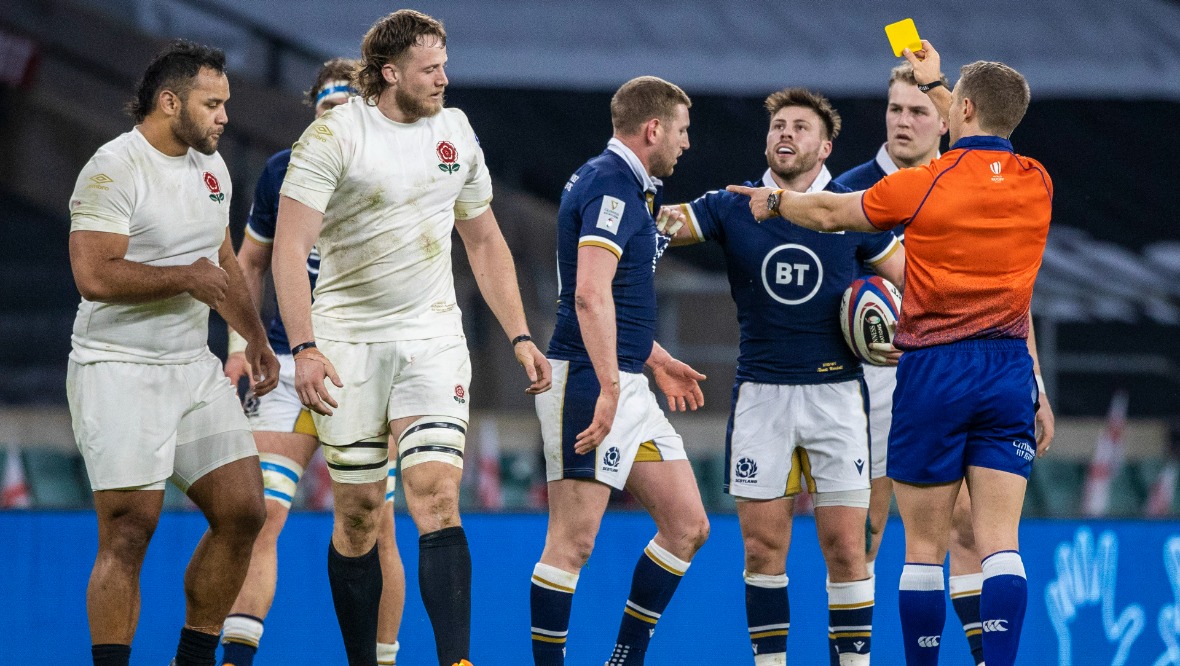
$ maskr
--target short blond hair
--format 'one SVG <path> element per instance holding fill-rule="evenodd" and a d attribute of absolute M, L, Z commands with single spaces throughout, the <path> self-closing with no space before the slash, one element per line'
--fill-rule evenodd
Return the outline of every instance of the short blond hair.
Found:
<path fill-rule="evenodd" d="M 914 74 L 913 67 L 908 61 L 892 68 L 887 88 L 891 88 L 894 83 L 904 83 L 917 86 L 918 84 Z M 951 86 L 949 81 L 945 74 L 940 74 L 940 80 L 945 87 L 950 90 Z"/>
<path fill-rule="evenodd" d="M 639 131 L 649 120 L 656 118 L 666 122 L 672 118 L 679 104 L 691 109 L 692 103 L 687 94 L 676 85 L 654 76 L 640 76 L 625 83 L 618 89 L 612 98 L 610 106 L 613 130 L 617 135 L 632 135 Z"/>

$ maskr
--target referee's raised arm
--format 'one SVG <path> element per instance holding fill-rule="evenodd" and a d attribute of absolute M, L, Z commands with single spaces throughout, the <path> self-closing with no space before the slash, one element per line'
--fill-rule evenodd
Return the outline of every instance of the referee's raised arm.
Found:
<path fill-rule="evenodd" d="M 952 90 L 942 83 L 943 77 L 940 65 L 940 56 L 928 40 L 922 40 L 922 49 L 917 52 L 905 48 L 902 54 L 913 67 L 914 77 L 920 91 L 926 93 L 944 119 L 949 117 L 950 110 L 953 100 Z"/>

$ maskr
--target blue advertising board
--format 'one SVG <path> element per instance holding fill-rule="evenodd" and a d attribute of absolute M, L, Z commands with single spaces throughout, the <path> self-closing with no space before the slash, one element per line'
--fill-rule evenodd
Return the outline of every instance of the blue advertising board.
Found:
<path fill-rule="evenodd" d="M 1179 522 L 1030 520 L 1022 525 L 1021 547 L 1028 576 L 1030 599 L 1019 661 L 1026 664 L 1180 666 L 1180 526 Z M 89 664 L 85 592 L 97 540 L 94 515 L 85 512 L 0 512 L 0 622 L 10 639 L 0 653 L 0 664 Z M 752 664 L 745 620 L 741 540 L 735 516 L 713 516 L 711 538 L 698 555 L 656 631 L 648 664 Z M 526 665 L 530 663 L 528 581 L 544 542 L 545 518 L 539 514 L 470 515 L 464 519 L 473 553 L 473 655 L 476 666 Z M 326 576 L 326 553 L 332 518 L 327 514 L 294 513 L 280 539 L 280 582 L 256 664 L 345 664 Z M 572 618 L 567 663 L 573 666 L 603 663 L 611 650 L 634 564 L 655 528 L 644 514 L 613 513 L 606 517 L 597 547 L 579 582 Z M 184 616 L 182 579 L 185 565 L 206 525 L 198 513 L 169 513 L 161 520 L 142 573 L 142 611 L 133 651 L 133 664 L 166 664 L 173 654 Z M 789 567 L 792 619 L 789 647 L 792 663 L 827 663 L 827 619 L 823 567 L 811 519 L 797 519 Z M 901 524 L 895 520 L 889 527 L 879 561 L 873 650 L 876 663 L 902 664 L 896 586 L 903 559 Z M 429 623 L 417 593 L 417 534 L 408 517 L 398 516 L 398 535 L 408 579 L 400 665 L 435 664 Z M 965 640 L 950 605 L 942 647 L 943 664 L 971 663 Z"/>

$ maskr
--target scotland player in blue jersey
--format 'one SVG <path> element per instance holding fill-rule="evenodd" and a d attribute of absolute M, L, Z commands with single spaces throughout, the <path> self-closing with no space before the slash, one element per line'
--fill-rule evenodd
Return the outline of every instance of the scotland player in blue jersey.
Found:
<path fill-rule="evenodd" d="M 737 305 L 741 337 L 733 406 L 727 436 L 726 491 L 736 497 L 744 544 L 748 627 L 757 666 L 786 664 L 786 644 L 790 621 L 786 569 L 794 495 L 806 484 L 815 497 L 817 529 L 828 572 L 830 663 L 835 664 L 869 664 L 874 584 L 865 566 L 864 527 L 869 500 L 870 458 L 866 395 L 860 364 L 843 341 L 839 323 L 840 298 L 865 263 L 898 286 L 903 281 L 904 253 L 893 235 L 856 233 L 824 234 L 790 224 L 760 225 L 750 213 L 746 198 L 722 190 L 711 192 L 678 208 L 688 220 L 673 237 L 676 245 L 714 240 L 724 248 L 732 295 Z M 795 191 L 849 191 L 833 182 L 825 163 L 840 128 L 840 117 L 823 96 L 799 88 L 775 92 L 765 102 L 771 120 L 766 142 L 768 169 L 759 182 L 764 186 Z"/>
<path fill-rule="evenodd" d="M 318 445 L 317 433 L 308 410 L 301 405 L 294 388 L 294 364 L 284 324 L 276 310 L 268 331 L 268 339 L 281 363 L 280 382 L 276 390 L 260 398 L 248 392 L 245 405 L 261 459 L 268 518 L 253 548 L 249 572 L 223 628 L 224 665 L 251 666 L 263 631 L 263 623 L 273 600 L 277 578 L 277 540 L 285 522 L 299 481 Z M 243 242 L 237 256 L 255 303 L 262 303 L 264 278 L 270 267 L 280 189 L 292 154 L 290 149 L 272 155 L 259 178 Z M 386 511 L 382 514 L 379 554 L 382 566 L 383 584 L 378 628 L 377 663 L 382 666 L 395 664 L 405 590 L 404 570 L 394 537 L 392 508 L 395 467 L 389 470 Z M 318 117 L 357 94 L 350 81 L 357 62 L 339 57 L 325 63 L 307 97 Z M 243 353 L 236 349 L 238 337 L 231 332 L 230 352 L 224 371 L 235 382 L 250 372 Z M 319 255 L 314 248 L 306 263 L 313 286 L 319 271 Z"/>
<path fill-rule="evenodd" d="M 947 124 L 931 100 L 917 88 L 912 66 L 907 62 L 892 69 L 888 85 L 888 100 L 886 112 L 886 140 L 873 159 L 855 167 L 836 178 L 836 182 L 854 191 L 867 190 L 887 175 L 901 169 L 927 164 L 938 157 L 941 138 L 947 131 Z M 981 555 L 977 552 L 971 523 L 970 496 L 964 483 L 957 500 L 952 521 L 949 591 L 953 605 L 962 625 L 976 665 L 984 663 L 979 605 L 982 582 Z M 885 366 L 865 366 L 865 378 L 870 394 L 870 426 L 873 443 L 873 478 L 869 512 L 870 542 L 867 556 L 869 569 L 873 570 L 889 513 L 893 490 L 892 481 L 885 476 L 887 447 L 896 377 L 896 368 Z M 902 238 L 904 227 L 899 226 L 890 231 Z"/>
<path fill-rule="evenodd" d="M 695 553 L 708 536 L 708 520 L 681 440 L 660 409 L 642 372 L 649 366 L 671 409 L 695 409 L 704 401 L 697 382 L 705 378 L 654 344 L 656 317 L 654 269 L 669 240 L 657 232 L 654 212 L 660 207 L 661 178 L 670 175 L 680 154 L 688 148 L 689 99 L 679 87 L 654 77 L 639 77 L 624 84 L 611 99 L 613 136 L 605 152 L 586 163 L 567 182 L 559 211 L 557 242 L 560 289 L 556 328 L 547 351 L 553 367 L 553 390 L 537 396 L 536 405 L 543 435 L 549 485 L 549 524 L 544 551 L 532 577 L 531 596 L 533 653 L 536 665 L 563 665 L 572 601 L 580 570 L 590 555 L 612 488 L 629 490 L 652 515 L 658 529 L 637 563 L 610 664 L 643 664 L 650 637 Z"/>

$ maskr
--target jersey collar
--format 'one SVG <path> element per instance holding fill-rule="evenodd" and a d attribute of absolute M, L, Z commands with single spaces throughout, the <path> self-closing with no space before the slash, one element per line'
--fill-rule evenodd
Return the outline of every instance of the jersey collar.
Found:
<path fill-rule="evenodd" d="M 1014 152 L 1011 142 L 1007 139 L 992 135 L 978 135 L 960 138 L 950 149 L 969 149 L 1000 150 L 1010 152 Z"/>
<path fill-rule="evenodd" d="M 899 170 L 899 168 L 888 153 L 886 149 L 886 144 L 883 144 L 880 148 L 876 156 L 875 160 L 880 169 L 887 175 L 891 174 Z"/>
<path fill-rule="evenodd" d="M 613 136 L 608 143 L 607 149 L 622 158 L 628 165 L 636 177 L 643 186 L 646 193 L 657 193 L 658 188 L 662 186 L 662 180 L 649 176 L 642 163 L 632 150 Z"/>
<path fill-rule="evenodd" d="M 831 173 L 825 165 L 824 165 L 809 188 L 805 191 L 808 193 L 817 192 L 824 190 L 832 179 Z M 762 181 L 763 186 L 770 188 L 779 189 L 779 186 L 773 178 L 771 170 L 767 169 L 764 174 Z"/>
<path fill-rule="evenodd" d="M 875 160 L 880 169 L 884 172 L 885 175 L 889 175 L 899 170 L 899 168 L 888 153 L 886 149 L 886 144 L 883 144 L 877 154 Z M 936 159 L 941 156 L 941 151 L 936 151 Z"/>

